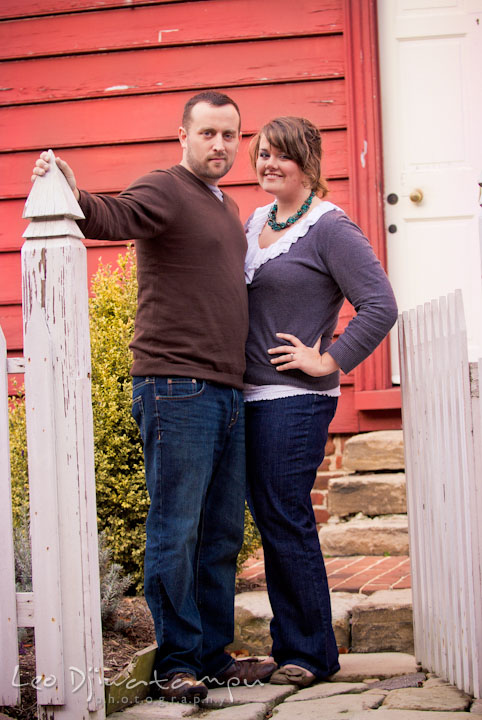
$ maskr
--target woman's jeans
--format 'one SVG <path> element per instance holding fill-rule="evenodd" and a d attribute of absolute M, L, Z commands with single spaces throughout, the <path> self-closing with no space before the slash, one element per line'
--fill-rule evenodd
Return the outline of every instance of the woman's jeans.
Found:
<path fill-rule="evenodd" d="M 158 650 L 155 668 L 158 680 L 175 671 L 213 676 L 230 666 L 232 658 L 223 651 L 232 640 L 234 628 L 234 595 L 236 558 L 243 541 L 245 482 L 244 409 L 241 391 L 186 377 L 133 377 L 133 414 L 141 433 L 144 449 L 146 479 L 150 502 L 146 526 L 145 577 L 145 596 L 154 620 Z"/>
<path fill-rule="evenodd" d="M 307 394 L 292 397 L 250 402 L 246 402 L 246 428 L 248 501 L 263 541 L 267 586 L 273 613 L 271 625 L 272 655 L 279 665 L 291 663 L 304 667 L 321 679 L 339 670 L 337 647 L 332 626 L 331 608 L 326 572 L 318 538 L 310 494 L 315 481 L 317 469 L 323 460 L 329 425 L 335 413 L 338 399 L 321 395 Z"/>

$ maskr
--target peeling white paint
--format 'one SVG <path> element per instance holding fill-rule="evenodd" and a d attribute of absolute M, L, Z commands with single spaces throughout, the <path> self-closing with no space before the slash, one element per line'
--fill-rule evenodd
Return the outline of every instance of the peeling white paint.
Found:
<path fill-rule="evenodd" d="M 363 168 L 365 168 L 366 164 L 366 158 L 368 146 L 366 140 L 364 140 L 363 149 L 363 150 L 360 155 L 360 161 Z"/>
<path fill-rule="evenodd" d="M 134 88 L 137 86 L 121 85 L 114 85 L 116 86 L 112 86 L 105 88 L 104 92 L 123 90 L 132 89 L 130 88 Z"/>
<path fill-rule="evenodd" d="M 163 29 L 158 31 L 158 41 L 161 42 L 162 42 L 162 34 L 165 33 L 172 33 L 179 32 L 179 29 Z"/>

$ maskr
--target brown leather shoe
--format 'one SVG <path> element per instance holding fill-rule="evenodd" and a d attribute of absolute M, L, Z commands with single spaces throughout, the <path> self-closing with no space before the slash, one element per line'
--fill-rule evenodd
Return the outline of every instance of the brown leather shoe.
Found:
<path fill-rule="evenodd" d="M 270 662 L 262 662 L 257 659 L 251 658 L 245 660 L 235 661 L 220 675 L 206 683 L 210 687 L 218 687 L 228 685 L 231 687 L 244 686 L 250 686 L 257 684 L 268 683 L 272 674 L 277 668 L 276 663 Z"/>
<path fill-rule="evenodd" d="M 196 702 L 205 698 L 208 693 L 208 689 L 204 683 L 197 680 L 195 676 L 189 673 L 181 672 L 171 674 L 168 678 L 163 678 L 158 680 L 154 683 L 155 691 L 150 695 L 170 700 L 185 702 Z"/>

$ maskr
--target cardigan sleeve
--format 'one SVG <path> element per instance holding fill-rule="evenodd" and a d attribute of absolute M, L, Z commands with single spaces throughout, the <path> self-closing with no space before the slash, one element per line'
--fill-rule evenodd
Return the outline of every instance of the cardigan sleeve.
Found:
<path fill-rule="evenodd" d="M 320 253 L 324 263 L 345 297 L 354 307 L 356 314 L 350 321 L 344 331 L 327 350 L 346 374 L 369 356 L 389 332 L 397 319 L 397 304 L 389 281 L 369 242 L 358 227 L 346 215 L 338 213 L 329 213 L 323 226 L 323 240 L 320 244 Z"/>

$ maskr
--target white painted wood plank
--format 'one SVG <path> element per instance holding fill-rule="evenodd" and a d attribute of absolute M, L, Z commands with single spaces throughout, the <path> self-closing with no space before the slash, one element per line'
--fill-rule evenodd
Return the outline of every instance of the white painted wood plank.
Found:
<path fill-rule="evenodd" d="M 431 667 L 440 668 L 441 661 L 440 635 L 437 630 L 440 622 L 440 614 L 441 582 L 440 569 L 442 562 L 440 555 L 437 512 L 438 500 L 438 465 L 439 459 L 436 439 L 436 413 L 434 409 L 436 393 L 434 360 L 433 353 L 433 334 L 431 310 L 430 302 L 419 309 L 418 322 L 423 323 L 424 333 L 424 342 L 420 350 L 422 357 L 425 432 L 424 436 L 425 454 L 426 459 L 424 477 L 424 484 L 426 489 L 427 517 L 427 544 L 425 550 L 429 572 L 427 580 L 430 590 L 430 602 L 432 617 L 431 623 L 433 630 L 430 634 L 430 657 Z"/>
<path fill-rule="evenodd" d="M 447 599 L 450 594 L 450 573 L 446 560 L 446 552 L 445 535 L 446 527 L 445 488 L 447 481 L 447 465 L 445 459 L 444 412 L 445 402 L 445 379 L 442 355 L 444 339 L 441 335 L 440 328 L 439 303 L 435 300 L 430 303 L 429 314 L 431 318 L 432 352 L 433 356 L 433 403 L 432 412 L 434 420 L 431 440 L 434 450 L 433 458 L 434 462 L 433 473 L 435 547 L 433 551 L 436 558 L 437 569 L 439 581 L 438 586 L 440 593 L 437 616 L 434 620 L 434 632 L 437 637 L 437 657 L 433 668 L 441 677 L 447 677 L 448 671 L 447 645 L 445 640 L 447 621 Z"/>
<path fill-rule="evenodd" d="M 416 414 L 413 370 L 413 345 L 409 313 L 404 311 L 403 316 L 405 359 L 403 363 L 405 381 L 402 386 L 404 392 L 404 432 L 408 442 L 406 453 L 407 494 L 409 511 L 408 518 L 410 529 L 410 551 L 412 571 L 413 602 L 415 633 L 415 650 L 417 658 L 421 661 L 425 659 L 424 642 L 423 604 L 422 600 L 423 584 L 422 559 L 423 545 L 420 541 L 421 509 L 418 499 L 418 455 Z M 408 428 L 405 418 L 408 413 Z"/>
<path fill-rule="evenodd" d="M 19 689 L 12 685 L 15 668 L 18 664 L 17 617 L 12 517 L 10 466 L 9 426 L 8 421 L 8 384 L 6 355 L 7 351 L 5 337 L 0 327 L 0 549 L 0 575 L 3 585 L 0 595 L 0 666 L 2 670 L 0 674 L 0 705 L 10 706 L 18 704 L 20 697 Z"/>
<path fill-rule="evenodd" d="M 467 654 L 464 672 L 464 689 L 470 693 L 474 693 L 474 674 L 477 664 L 476 649 L 478 641 L 476 627 L 476 594 L 479 590 L 475 585 L 475 557 L 481 550 L 473 546 L 473 523 L 478 521 L 472 511 L 475 498 L 475 459 L 474 455 L 472 409 L 467 342 L 462 296 L 461 291 L 456 291 L 455 295 L 452 321 L 457 328 L 460 339 L 456 346 L 459 371 L 459 406 L 461 414 L 460 426 L 463 427 L 461 438 L 463 454 L 461 512 L 461 530 L 463 546 L 466 550 L 463 563 L 464 576 L 463 580 L 466 590 L 463 596 L 463 614 L 465 621 Z"/>
<path fill-rule="evenodd" d="M 473 568 L 475 593 L 475 632 L 476 640 L 474 658 L 474 696 L 478 698 L 482 697 L 482 529 L 480 521 L 482 517 L 482 486 L 480 482 L 482 475 L 482 395 L 480 388 L 482 377 L 482 359 L 479 359 L 477 366 L 478 373 L 478 395 L 474 397 L 472 403 L 474 432 L 473 439 L 475 466 L 475 471 L 472 484 L 473 502 L 471 503 L 473 520 L 472 527 L 472 540 L 474 547 L 474 564 Z"/>
<path fill-rule="evenodd" d="M 8 374 L 21 374 L 25 372 L 25 358 L 7 358 L 7 370 Z"/>
<path fill-rule="evenodd" d="M 450 417 L 456 420 L 456 409 L 454 405 L 454 389 L 453 366 L 450 355 L 452 345 L 449 330 L 448 303 L 446 297 L 441 297 L 440 302 L 440 314 L 442 337 L 448 341 L 441 344 L 441 357 L 443 361 L 444 374 L 443 379 L 446 404 L 443 417 L 444 423 L 444 435 L 447 449 L 445 459 L 448 470 L 447 481 L 445 485 L 444 519 L 445 523 L 446 561 L 449 570 L 450 584 L 450 590 L 447 608 L 447 642 L 449 665 L 449 679 L 452 684 L 460 684 L 462 671 L 459 600 L 459 550 L 457 530 L 457 501 L 456 482 L 458 471 L 458 458 L 457 431 L 455 427 L 447 424 Z"/>
<path fill-rule="evenodd" d="M 450 345 L 453 362 L 454 409 L 457 419 L 454 435 L 456 437 L 458 466 L 456 486 L 453 491 L 456 498 L 456 519 L 457 545 L 460 554 L 457 565 L 459 586 L 458 605 L 460 624 L 459 636 L 461 640 L 461 676 L 458 686 L 469 692 L 471 691 L 472 650 L 471 629 L 473 622 L 470 617 L 473 592 L 471 572 L 472 554 L 470 545 L 467 541 L 466 528 L 469 521 L 468 506 L 470 499 L 468 490 L 469 474 L 469 461 L 467 451 L 468 434 L 472 432 L 470 421 L 470 391 L 468 381 L 468 368 L 467 343 L 463 313 L 458 305 L 463 301 L 452 294 L 449 299 L 448 310 L 449 325 L 453 339 Z"/>
<path fill-rule="evenodd" d="M 88 381 L 91 372 L 88 309 L 86 254 L 84 245 L 77 237 L 52 238 L 28 240 L 22 247 L 24 311 L 24 319 L 28 322 L 36 303 L 41 302 L 43 314 L 48 327 L 53 349 L 53 409 L 56 437 L 56 469 L 59 480 L 58 489 L 62 601 L 65 698 L 64 705 L 55 707 L 54 716 L 68 720 L 84 716 L 95 703 L 100 704 L 89 716 L 91 720 L 103 720 L 105 715 L 103 693 L 92 696 L 92 672 L 91 659 L 99 656 L 99 650 L 86 649 L 96 632 L 95 647 L 101 648 L 100 622 L 89 621 L 87 607 L 91 606 L 100 616 L 100 604 L 95 608 L 95 598 L 99 596 L 99 587 L 86 587 L 86 578 L 95 583 L 95 574 L 86 568 L 92 563 L 98 563 L 98 558 L 84 554 L 84 526 L 87 516 L 83 461 L 84 454 L 79 442 L 93 443 L 93 436 L 79 426 L 82 421 L 78 406 L 82 399 L 79 394 L 79 381 Z M 85 630 L 89 622 L 92 629 L 90 635 Z M 93 526 L 88 532 L 96 532 L 95 517 Z"/>
<path fill-rule="evenodd" d="M 33 592 L 16 592 L 17 610 L 17 621 L 18 627 L 24 628 L 29 627 L 35 627 L 34 600 Z"/>
<path fill-rule="evenodd" d="M 429 622 L 429 618 L 433 617 L 431 574 L 432 561 L 427 551 L 430 546 L 429 502 L 427 484 L 427 474 L 430 470 L 427 466 L 427 449 L 425 423 L 418 421 L 416 425 L 417 451 L 417 503 L 419 510 L 419 535 L 421 566 L 423 581 L 421 589 L 422 619 L 425 628 Z M 414 379 L 415 415 L 417 419 L 421 418 L 425 419 L 425 376 L 423 364 L 423 342 L 424 344 L 422 306 L 418 306 L 414 311 L 409 313 L 411 328 Z M 432 633 L 424 633 L 424 659 L 427 663 L 432 664 Z"/>
<path fill-rule="evenodd" d="M 447 500 L 448 496 L 448 487 L 451 481 L 452 471 L 450 465 L 450 452 L 448 461 L 446 456 L 447 452 L 446 425 L 448 414 L 448 377 L 450 373 L 447 363 L 447 334 L 443 319 L 443 307 L 441 302 L 432 303 L 434 310 L 434 321 L 435 355 L 437 359 L 437 378 L 439 389 L 439 407 L 438 412 L 439 424 L 439 430 L 443 443 L 440 472 L 439 514 L 439 542 L 442 547 L 442 556 L 443 560 L 440 571 L 444 579 L 444 603 L 441 609 L 441 618 L 440 623 L 442 630 L 442 676 L 454 680 L 453 653 L 454 635 L 452 617 L 452 587 L 453 581 L 452 570 L 448 555 L 448 544 L 450 539 L 447 535 L 449 525 L 450 505 Z"/>
<path fill-rule="evenodd" d="M 32 541 L 32 582 L 34 594 L 36 625 L 35 635 L 37 676 L 45 679 L 38 684 L 37 697 L 40 705 L 62 705 L 65 701 L 64 659 L 63 642 L 62 599 L 60 572 L 60 553 L 58 483 L 56 460 L 56 442 L 53 403 L 54 391 L 51 341 L 41 308 L 37 302 L 33 307 L 31 315 L 26 326 L 24 349 L 26 361 L 25 383 L 30 500 L 30 526 Z"/>
<path fill-rule="evenodd" d="M 419 421 L 425 429 L 423 440 L 423 450 L 425 462 L 422 484 L 425 490 L 423 500 L 425 511 L 425 523 L 426 527 L 424 551 L 426 563 L 428 594 L 430 598 L 430 611 L 431 621 L 427 616 L 428 626 L 432 629 L 429 633 L 430 653 L 428 660 L 431 667 L 436 667 L 438 663 L 439 651 L 437 632 L 436 633 L 438 605 L 437 607 L 438 584 L 440 576 L 440 567 L 437 562 L 434 551 L 437 545 L 437 531 L 434 508 L 436 504 L 437 494 L 437 489 L 434 485 L 434 478 L 437 472 L 437 461 L 432 443 L 431 410 L 430 406 L 432 399 L 430 392 L 430 386 L 434 369 L 430 364 L 430 337 L 431 329 L 430 324 L 425 312 L 425 307 L 419 307 L 417 315 L 418 324 L 424 327 L 423 340 L 419 346 L 418 351 L 422 358 L 423 370 L 420 386 L 424 401 L 423 412 L 419 414 Z"/>
<path fill-rule="evenodd" d="M 414 641 L 416 658 L 421 662 L 425 659 L 422 614 L 422 599 L 421 595 L 423 585 L 421 567 L 421 544 L 419 540 L 419 530 L 420 526 L 419 507 L 417 495 L 417 482 L 418 478 L 417 467 L 416 414 L 414 405 L 415 401 L 415 394 L 413 390 L 413 346 L 408 312 L 404 312 L 399 318 L 401 363 L 401 379 L 404 444 L 406 475 L 406 484 L 408 515 L 412 582 L 412 597 L 414 621 Z"/>
<path fill-rule="evenodd" d="M 90 377 L 77 380 L 77 427 L 78 435 L 77 439 L 79 474 L 79 496 L 86 501 L 79 503 L 82 555 L 87 560 L 82 563 L 84 594 L 84 636 L 86 663 L 91 670 L 92 690 L 88 698 L 88 708 L 91 712 L 103 709 L 105 700 L 101 617 L 100 612 L 100 584 L 98 560 L 98 544 L 93 433 L 93 420 Z"/>

